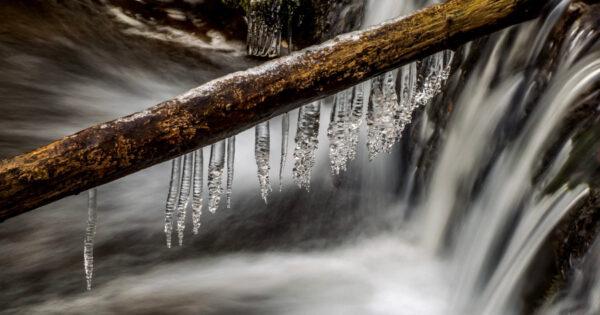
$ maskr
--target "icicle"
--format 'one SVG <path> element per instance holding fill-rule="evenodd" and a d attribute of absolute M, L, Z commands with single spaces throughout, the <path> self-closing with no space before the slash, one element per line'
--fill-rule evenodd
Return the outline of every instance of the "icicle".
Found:
<path fill-rule="evenodd" d="M 443 65 L 442 80 L 444 84 L 445 82 L 449 78 L 452 68 L 452 64 L 454 60 L 454 57 L 455 53 L 451 50 L 446 50 L 442 52 L 443 56 Z"/>
<path fill-rule="evenodd" d="M 191 184 L 193 168 L 193 154 L 186 154 L 183 158 L 183 167 L 181 179 L 179 188 L 180 187 L 177 200 L 177 228 L 179 244 L 181 247 L 183 244 L 183 236 L 185 228 L 185 224 L 186 212 L 190 196 Z"/>
<path fill-rule="evenodd" d="M 356 157 L 359 138 L 360 127 L 363 121 L 364 95 L 364 83 L 360 83 L 354 87 L 354 92 L 352 100 L 352 104 L 350 120 L 348 132 L 348 140 L 349 144 L 348 153 L 348 161 L 353 161 Z"/>
<path fill-rule="evenodd" d="M 88 292 L 90 289 L 91 291 L 94 266 L 93 255 L 94 244 L 94 240 L 96 232 L 97 214 L 97 190 L 94 188 L 88 191 L 88 218 L 84 242 L 84 268 L 87 287 Z"/>
<path fill-rule="evenodd" d="M 427 105 L 441 90 L 450 74 L 450 68 L 453 56 L 452 51 L 444 51 L 412 64 L 405 66 L 399 70 L 400 92 L 401 101 L 399 103 L 396 91 L 396 79 L 393 72 L 389 72 L 372 80 L 371 98 L 367 115 L 368 131 L 368 146 L 370 160 L 382 152 L 389 152 L 394 144 L 399 140 L 405 127 L 412 121 L 412 115 L 417 108 Z"/>
<path fill-rule="evenodd" d="M 400 69 L 399 72 L 400 97 L 401 97 L 399 112 L 397 116 L 396 129 L 397 141 L 401 136 L 406 126 L 411 123 L 413 112 L 418 106 L 414 99 L 417 76 L 416 64 L 412 63 Z"/>
<path fill-rule="evenodd" d="M 372 159 L 381 152 L 389 152 L 398 139 L 397 126 L 399 116 L 400 106 L 395 88 L 395 76 L 393 72 L 389 72 L 372 80 L 372 88 L 367 117 L 368 129 L 368 140 L 367 145 L 369 152 L 369 158 Z"/>
<path fill-rule="evenodd" d="M 225 154 L 225 141 L 221 141 L 211 146 L 211 154 L 209 163 L 208 174 L 208 182 L 209 204 L 209 210 L 211 213 L 215 213 L 219 205 L 221 199 L 222 191 L 222 178 L 224 166 Z"/>
<path fill-rule="evenodd" d="M 295 5 L 299 5 L 299 3 L 294 3 L 297 1 L 287 1 L 287 12 L 288 16 L 287 25 L 286 32 L 287 30 L 287 48 L 288 54 L 291 54 L 294 50 L 292 27 L 294 10 L 296 9 Z"/>
<path fill-rule="evenodd" d="M 418 62 L 419 72 L 417 92 L 415 99 L 416 106 L 418 107 L 427 105 L 442 89 L 443 85 L 448 78 L 449 77 L 451 64 L 453 57 L 453 52 L 448 50 L 447 50 L 428 57 Z"/>
<path fill-rule="evenodd" d="M 248 7 L 247 17 L 248 27 L 247 43 L 248 47 L 248 54 L 263 57 L 275 57 L 280 54 L 282 33 L 282 28 L 281 12 L 283 0 L 250 0 Z"/>
<path fill-rule="evenodd" d="M 308 190 L 310 186 L 311 171 L 315 163 L 316 153 L 318 145 L 318 139 L 320 112 L 320 102 L 314 102 L 300 108 L 298 116 L 298 125 L 295 139 L 296 145 L 294 152 L 294 158 L 295 162 L 293 172 L 293 176 L 295 181 L 300 188 L 304 187 Z"/>
<path fill-rule="evenodd" d="M 192 181 L 192 209 L 193 233 L 197 234 L 201 225 L 201 219 L 203 204 L 203 149 L 199 149 L 193 153 L 193 157 L 194 167 Z"/>
<path fill-rule="evenodd" d="M 270 146 L 270 131 L 269 122 L 267 121 L 256 126 L 255 131 L 255 154 L 258 171 L 258 177 L 260 186 L 261 196 L 266 203 L 267 201 L 268 194 L 271 189 L 269 178 L 270 164 L 269 166 Z"/>
<path fill-rule="evenodd" d="M 173 226 L 173 216 L 176 206 L 179 182 L 181 163 L 181 156 L 172 161 L 171 180 L 170 178 L 169 190 L 166 204 L 165 213 L 165 222 L 164 231 L 166 235 L 166 243 L 168 248 L 172 247 L 171 246 L 171 238 Z"/>
<path fill-rule="evenodd" d="M 417 79 L 417 63 L 411 63 L 401 68 L 399 72 L 400 79 L 399 77 L 401 104 L 402 110 L 414 110 L 417 106 L 415 100 L 416 89 Z"/>
<path fill-rule="evenodd" d="M 352 113 L 352 89 L 348 89 L 337 94 L 334 106 L 331 115 L 330 124 L 327 133 L 330 143 L 330 153 L 329 153 L 332 172 L 334 174 L 339 174 L 341 170 L 345 170 L 350 154 L 351 143 L 349 138 L 350 134 L 350 128 Z"/>
<path fill-rule="evenodd" d="M 285 167 L 288 149 L 289 135 L 289 113 L 284 113 L 282 117 L 282 132 L 281 153 L 281 157 L 279 175 L 279 190 L 282 191 L 283 175 L 283 171 Z"/>
<path fill-rule="evenodd" d="M 234 175 L 235 148 L 235 135 L 227 140 L 227 185 L 226 191 L 227 201 L 227 208 L 231 208 L 231 201 L 232 187 Z"/>

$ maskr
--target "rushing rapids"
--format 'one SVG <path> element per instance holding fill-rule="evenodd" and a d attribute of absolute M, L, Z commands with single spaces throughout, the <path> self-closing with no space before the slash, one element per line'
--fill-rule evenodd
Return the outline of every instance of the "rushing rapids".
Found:
<path fill-rule="evenodd" d="M 595 218 L 599 217 L 597 171 L 600 166 L 598 88 L 600 81 L 600 54 L 597 6 L 575 6 L 566 1 L 552 1 L 544 17 L 449 51 L 441 52 L 259 125 L 250 130 L 145 171 L 88 192 L 83 274 L 89 294 L 81 293 L 81 249 L 81 238 L 83 198 L 70 198 L 5 223 L 0 233 L 3 239 L 0 280 L 13 288 L 0 292 L 0 308 L 10 313 L 104 313 L 387 314 L 442 314 L 597 313 L 600 288 Z M 284 0 L 252 1 L 246 17 L 248 38 L 240 38 L 209 28 L 204 34 L 189 32 L 189 25 L 204 25 L 193 15 L 195 4 L 161 4 L 166 20 L 115 1 L 36 4 L 32 9 L 51 13 L 30 21 L 29 9 L 14 3 L 0 9 L 0 15 L 15 18 L 0 35 L 0 88 L 14 97 L 0 96 L 10 118 L 1 118 L 0 138 L 5 155 L 24 149 L 16 137 L 33 147 L 40 136 L 40 125 L 55 137 L 91 123 L 134 111 L 225 73 L 257 63 L 244 53 L 268 58 L 282 53 L 281 46 L 292 47 Z M 421 1 L 370 0 L 366 6 L 363 28 L 408 13 L 428 3 Z M 31 114 L 38 105 L 44 99 L 58 114 L 45 121 Z M 73 27 L 56 23 L 65 17 L 73 21 Z M 180 246 L 171 247 L 174 232 Z M 276 179 L 280 192 L 271 192 Z"/>

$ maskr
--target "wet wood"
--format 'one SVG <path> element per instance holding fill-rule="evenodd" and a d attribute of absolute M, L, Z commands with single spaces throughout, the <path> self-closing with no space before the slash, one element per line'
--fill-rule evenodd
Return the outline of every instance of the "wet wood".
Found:
<path fill-rule="evenodd" d="M 10 218 L 67 196 L 72 195 L 125 176 L 236 134 L 258 123 L 397 67 L 444 49 L 452 48 L 478 37 L 537 16 L 546 0 L 451 0 L 446 3 L 430 7 L 405 18 L 364 31 L 343 35 L 325 43 L 246 71 L 232 74 L 201 86 L 181 96 L 135 114 L 86 129 L 31 152 L 0 162 L 0 221 Z"/>

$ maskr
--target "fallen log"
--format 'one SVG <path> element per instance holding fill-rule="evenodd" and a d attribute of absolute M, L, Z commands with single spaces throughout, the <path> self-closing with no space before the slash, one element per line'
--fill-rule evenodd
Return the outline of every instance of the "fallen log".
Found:
<path fill-rule="evenodd" d="M 374 76 L 442 50 L 456 47 L 476 38 L 535 17 L 540 13 L 545 0 L 451 0 L 442 4 L 429 7 L 405 18 L 392 21 L 371 29 L 343 35 L 321 45 L 313 47 L 249 70 L 232 74 L 205 84 L 185 94 L 138 113 L 86 129 L 31 152 L 0 162 L 0 222 L 69 195 L 76 194 L 229 137 L 254 125 L 307 103 L 359 83 Z"/>

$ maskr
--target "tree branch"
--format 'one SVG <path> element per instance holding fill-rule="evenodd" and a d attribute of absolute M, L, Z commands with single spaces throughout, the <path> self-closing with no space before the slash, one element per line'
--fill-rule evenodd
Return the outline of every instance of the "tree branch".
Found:
<path fill-rule="evenodd" d="M 450 0 L 443 4 L 433 6 L 401 19 L 367 30 L 344 35 L 325 43 L 246 71 L 235 73 L 205 84 L 183 95 L 138 113 L 86 129 L 31 152 L 0 162 L 0 221 L 23 213 L 62 198 L 117 179 L 236 134 L 258 123 L 397 67 L 442 50 L 456 47 L 476 38 L 537 16 L 545 0 Z"/>

